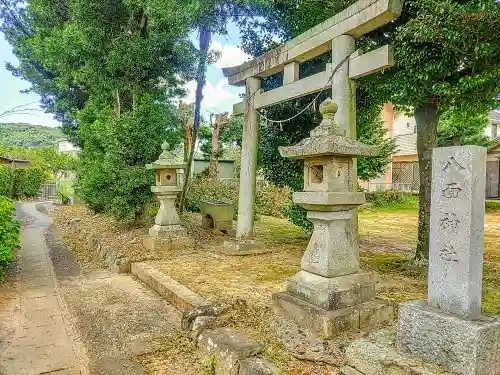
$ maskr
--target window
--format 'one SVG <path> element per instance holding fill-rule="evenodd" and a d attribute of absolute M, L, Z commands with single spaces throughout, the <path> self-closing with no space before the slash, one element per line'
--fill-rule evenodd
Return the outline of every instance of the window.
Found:
<path fill-rule="evenodd" d="M 492 138 L 495 139 L 498 137 L 498 124 L 492 124 L 492 128 L 491 135 Z"/>

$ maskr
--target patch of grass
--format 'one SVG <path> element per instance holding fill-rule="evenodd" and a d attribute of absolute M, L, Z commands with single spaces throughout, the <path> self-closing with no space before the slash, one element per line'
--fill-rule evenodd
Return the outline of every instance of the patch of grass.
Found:
<path fill-rule="evenodd" d="M 157 352 L 141 355 L 138 359 L 144 367 L 148 375 L 169 374 L 198 375 L 210 375 L 214 374 L 204 365 L 201 356 L 198 355 L 196 346 L 189 338 L 185 332 L 180 331 L 165 337 L 161 341 L 161 350 Z"/>
<path fill-rule="evenodd" d="M 392 273 L 401 273 L 404 269 L 405 264 L 407 264 L 410 260 L 407 256 L 398 254 L 374 253 L 369 253 L 362 256 L 362 260 L 364 268 L 376 271 L 377 272 L 385 274 Z"/>
<path fill-rule="evenodd" d="M 486 201 L 485 204 L 485 208 L 487 213 L 489 213 L 500 212 L 500 201 Z"/>
<path fill-rule="evenodd" d="M 383 212 L 417 211 L 419 204 L 419 196 L 392 190 L 385 190 L 387 191 L 366 192 L 366 200 L 373 205 L 371 207 L 376 209 L 376 211 Z"/>
<path fill-rule="evenodd" d="M 484 313 L 489 314 L 496 315 L 500 315 L 500 288 L 490 286 L 486 286 L 483 291 L 483 309 Z"/>

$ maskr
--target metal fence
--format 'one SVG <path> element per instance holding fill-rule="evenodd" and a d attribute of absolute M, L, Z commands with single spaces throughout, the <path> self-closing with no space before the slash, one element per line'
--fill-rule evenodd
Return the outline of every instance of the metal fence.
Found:
<path fill-rule="evenodd" d="M 55 200 L 57 195 L 57 184 L 58 183 L 55 182 L 51 183 L 47 183 L 42 185 L 40 191 L 39 198 L 43 200 Z"/>
<path fill-rule="evenodd" d="M 411 191 L 418 191 L 420 186 L 419 166 L 419 162 L 394 162 L 392 166 L 392 182 L 394 190 Z"/>

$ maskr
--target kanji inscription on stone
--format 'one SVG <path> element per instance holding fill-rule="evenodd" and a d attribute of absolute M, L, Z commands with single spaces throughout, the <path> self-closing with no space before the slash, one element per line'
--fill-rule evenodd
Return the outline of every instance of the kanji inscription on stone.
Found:
<path fill-rule="evenodd" d="M 433 149 L 433 164 L 431 202 L 428 300 L 430 306 L 451 313 L 470 318 L 479 316 L 481 312 L 481 304 L 483 257 L 483 238 L 486 170 L 486 149 L 477 146 L 439 148 Z"/>

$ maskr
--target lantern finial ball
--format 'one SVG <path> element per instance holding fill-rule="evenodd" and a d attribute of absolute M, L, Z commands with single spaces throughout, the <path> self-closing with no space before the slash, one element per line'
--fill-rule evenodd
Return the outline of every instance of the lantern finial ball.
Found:
<path fill-rule="evenodd" d="M 338 109 L 338 106 L 332 99 L 328 98 L 320 104 L 319 108 L 321 115 L 331 114 L 335 115 Z"/>
<path fill-rule="evenodd" d="M 161 147 L 163 151 L 170 151 L 170 146 L 168 142 L 166 141 L 162 143 Z"/>

